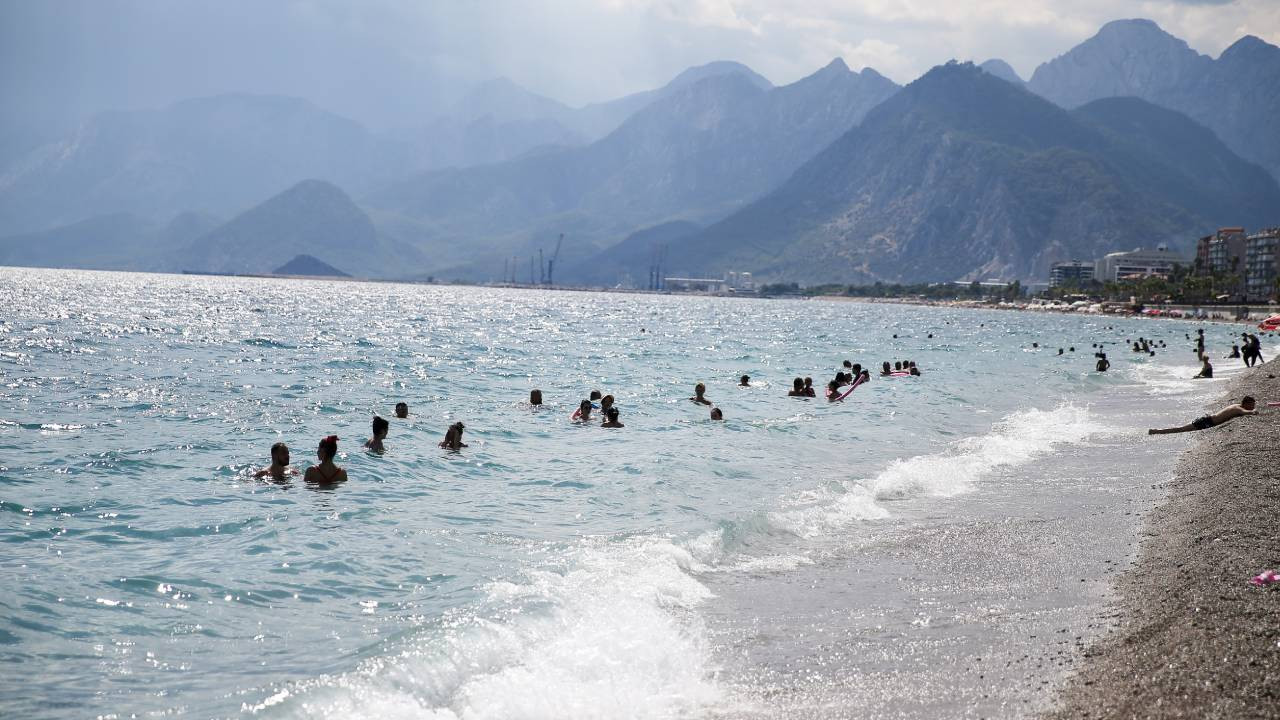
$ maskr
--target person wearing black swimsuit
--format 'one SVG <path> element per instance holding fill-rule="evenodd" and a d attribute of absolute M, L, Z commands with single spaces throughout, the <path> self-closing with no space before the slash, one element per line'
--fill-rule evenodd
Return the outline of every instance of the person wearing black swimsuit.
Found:
<path fill-rule="evenodd" d="M 345 469 L 335 465 L 333 460 L 336 455 L 338 438 L 335 434 L 321 440 L 318 447 L 317 456 L 320 462 L 308 468 L 304 477 L 304 482 L 326 486 L 333 485 L 347 481 L 347 474 Z"/>

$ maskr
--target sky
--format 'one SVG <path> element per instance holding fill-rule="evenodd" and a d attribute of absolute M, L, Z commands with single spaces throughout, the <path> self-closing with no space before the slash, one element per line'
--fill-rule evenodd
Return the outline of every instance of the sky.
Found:
<path fill-rule="evenodd" d="M 721 59 L 743 62 L 779 85 L 797 80 L 840 56 L 855 71 L 868 66 L 903 84 L 945 60 L 1005 59 L 1026 79 L 1035 67 L 1090 37 L 1108 20 L 1146 16 L 1199 51 L 1214 56 L 1246 33 L 1280 45 L 1280 0 L 358 0 L 0 0 L 0 131 L 19 126 L 47 130 L 74 124 L 101 110 L 160 107 L 180 99 L 226 92 L 272 93 L 299 96 L 379 129 L 409 126 L 437 112 L 473 83 L 501 76 L 573 106 L 660 86 L 687 67 Z"/>

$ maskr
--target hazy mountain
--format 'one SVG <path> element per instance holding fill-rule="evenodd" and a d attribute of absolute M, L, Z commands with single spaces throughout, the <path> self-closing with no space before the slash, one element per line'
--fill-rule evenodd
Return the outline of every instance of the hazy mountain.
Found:
<path fill-rule="evenodd" d="M 350 275 L 310 255 L 302 254 L 295 257 L 288 262 L 272 271 L 276 275 L 289 275 L 319 277 L 350 277 Z"/>
<path fill-rule="evenodd" d="M 668 265 L 717 275 L 727 270 L 749 270 L 761 278 L 808 282 L 943 281 L 982 277 L 1043 278 L 1051 262 L 1168 241 L 1186 247 L 1195 237 L 1223 224 L 1259 225 L 1280 207 L 1280 188 L 1265 171 L 1236 157 L 1209 131 L 1181 115 L 1136 99 L 1102 100 L 1071 113 L 969 64 L 935 68 L 871 112 L 863 122 L 810 161 L 774 192 L 673 248 Z"/>
<path fill-rule="evenodd" d="M 424 127 L 397 136 L 413 144 L 415 170 L 430 170 L 450 167 L 463 168 L 512 160 L 539 150 L 585 145 L 606 136 L 638 111 L 658 100 L 703 79 L 724 75 L 741 75 L 764 90 L 772 86 L 768 81 L 741 63 L 719 61 L 687 69 L 663 87 L 626 96 L 615 100 L 574 108 L 528 90 L 504 77 L 480 84 Z"/>
<path fill-rule="evenodd" d="M 1096 35 L 1065 54 L 1039 66 L 1027 85 L 1031 90 L 1069 109 L 1096 99 L 1119 96 L 1133 96 L 1179 111 L 1213 130 L 1235 152 L 1266 167 L 1275 176 L 1280 178 L 1280 137 L 1275 119 L 1280 116 L 1280 49 L 1250 35 L 1240 39 L 1215 60 L 1194 51 L 1185 42 L 1163 31 L 1150 20 L 1121 20 L 1104 25 Z"/>
<path fill-rule="evenodd" d="M 0 265 L 115 270 L 159 270 L 163 264 L 157 257 L 164 251 L 159 226 L 148 220 L 126 213 L 119 213 L 89 219 L 63 227 L 0 238 Z"/>
<path fill-rule="evenodd" d="M 679 257 L 679 243 L 695 234 L 701 229 L 699 225 L 685 221 L 672 221 L 635 232 L 619 243 L 599 253 L 566 266 L 560 276 L 564 281 L 575 284 L 602 286 L 621 284 L 643 289 L 648 288 L 651 280 L 650 272 L 660 270 L 663 249 L 668 259 L 673 253 Z"/>
<path fill-rule="evenodd" d="M 854 73 L 838 60 L 812 75 L 786 87 L 766 88 L 761 80 L 741 73 L 715 74 L 683 85 L 639 111 L 608 136 L 587 146 L 543 153 L 496 165 L 428 173 L 369 195 L 366 202 L 387 217 L 407 217 L 430 227 L 433 238 L 454 243 L 453 267 L 461 268 L 469 258 L 486 269 L 477 276 L 489 277 L 506 256 L 549 246 L 560 231 L 569 235 L 576 250 L 613 244 L 637 229 L 672 220 L 704 222 L 722 217 L 776 186 L 816 152 L 862 119 L 867 111 L 895 92 L 898 86 L 871 70 Z"/>
<path fill-rule="evenodd" d="M 986 72 L 1000 78 L 1019 86 L 1022 86 L 1025 82 L 1008 63 L 1001 59 L 991 59 L 980 64 L 979 67 Z"/>
<path fill-rule="evenodd" d="M 229 95 L 185 101 L 159 111 L 102 113 L 83 124 L 72 137 L 40 148 L 9 167 L 0 178 L 0 232 L 58 226 L 96 215 L 125 212 L 158 221 L 194 208 L 227 216 L 306 178 L 323 178 L 359 189 L 369 187 L 376 179 L 400 175 L 407 171 L 405 154 L 374 137 L 356 123 L 324 111 L 303 100 L 273 96 Z"/>
<path fill-rule="evenodd" d="M 325 257 L 355 276 L 398 277 L 425 263 L 418 250 L 378 236 L 370 219 L 340 188 L 322 181 L 308 179 L 248 210 L 172 253 L 171 264 L 186 270 L 227 273 L 267 273 L 299 255 L 307 254 Z"/>

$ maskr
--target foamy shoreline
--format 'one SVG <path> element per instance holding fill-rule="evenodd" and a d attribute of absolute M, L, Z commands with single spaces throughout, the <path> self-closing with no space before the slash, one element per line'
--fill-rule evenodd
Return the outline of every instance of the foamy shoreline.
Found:
<path fill-rule="evenodd" d="M 1166 500 L 1147 514 L 1137 562 L 1117 579 L 1118 599 L 1113 610 L 1119 616 L 1110 632 L 1087 646 L 1080 671 L 1068 681 L 1050 718 L 1110 717 L 1143 718 L 1275 718 L 1280 672 L 1280 634 L 1275 618 L 1280 586 L 1254 587 L 1248 580 L 1264 570 L 1280 569 L 1280 536 L 1275 529 L 1280 510 L 1280 472 L 1275 453 L 1280 444 L 1280 412 L 1264 404 L 1280 396 L 1280 362 L 1273 360 L 1237 378 L 1215 408 L 1249 393 L 1258 399 L 1263 412 L 1202 433 L 1181 457 Z"/>
<path fill-rule="evenodd" d="M 1150 319 L 1179 320 L 1200 323 L 1215 323 L 1241 325 L 1256 327 L 1260 318 L 1240 319 L 1226 318 L 1215 315 L 1204 317 L 1177 315 L 1164 315 L 1150 316 L 1131 312 L 1123 313 L 1101 312 L 1089 313 L 1052 306 L 1042 306 L 1026 303 L 1011 303 L 1005 302 L 994 304 L 981 301 L 957 300 L 935 300 L 904 298 L 881 298 L 842 296 L 812 296 L 811 300 L 820 300 L 874 304 L 891 304 L 948 308 L 996 310 L 1105 317 L 1120 317 L 1138 319 Z M 1266 311 L 1272 314 L 1280 312 L 1280 308 Z"/>

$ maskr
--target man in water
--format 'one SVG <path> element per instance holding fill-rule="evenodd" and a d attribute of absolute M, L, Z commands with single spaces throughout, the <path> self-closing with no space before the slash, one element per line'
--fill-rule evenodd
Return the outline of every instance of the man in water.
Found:
<path fill-rule="evenodd" d="M 813 386 L 813 382 L 811 377 L 806 376 L 804 379 L 804 386 L 803 388 L 805 397 L 816 397 L 816 392 Z"/>
<path fill-rule="evenodd" d="M 404 419 L 408 417 L 409 412 L 407 404 L 404 402 L 399 402 L 395 405 L 394 412 L 395 417 L 399 419 Z"/>
<path fill-rule="evenodd" d="M 714 421 L 723 421 L 723 414 L 721 410 L 717 407 L 713 407 L 710 412 L 710 419 Z"/>
<path fill-rule="evenodd" d="M 530 405 L 535 407 L 542 406 L 543 402 L 541 390 L 539 389 L 534 389 L 530 391 L 529 402 Z"/>
<path fill-rule="evenodd" d="M 270 452 L 271 460 L 270 466 L 256 472 L 254 477 L 260 479 L 268 476 L 277 481 L 284 481 L 288 476 L 297 474 L 297 470 L 289 466 L 290 460 L 289 448 L 282 442 L 277 442 L 271 446 Z"/>
<path fill-rule="evenodd" d="M 1226 407 L 1212 415 L 1206 415 L 1195 420 L 1190 424 L 1175 428 L 1157 429 L 1149 429 L 1148 434 L 1169 434 L 1203 430 L 1223 424 L 1238 417 L 1257 414 L 1255 399 L 1251 396 L 1244 396 L 1239 404 L 1234 404 Z"/>
<path fill-rule="evenodd" d="M 890 366 L 889 361 L 884 361 L 882 364 L 881 376 L 888 376 L 892 373 Z"/>
<path fill-rule="evenodd" d="M 1096 367 L 1096 372 L 1105 372 L 1110 368 L 1110 363 L 1105 353 L 1096 353 L 1097 360 Z"/>
<path fill-rule="evenodd" d="M 601 391 L 597 390 L 593 390 L 590 394 L 589 399 L 593 404 L 593 407 L 599 407 L 594 405 L 595 402 L 599 401 L 602 397 Z"/>
<path fill-rule="evenodd" d="M 444 439 L 439 444 L 440 447 L 455 451 L 469 446 L 461 441 L 465 425 L 460 421 L 449 426 Z"/>
<path fill-rule="evenodd" d="M 389 430 L 389 422 L 379 416 L 374 416 L 372 423 L 372 431 L 373 435 L 365 444 L 365 448 L 379 454 L 384 452 L 384 448 L 383 441 L 387 435 Z"/>
<path fill-rule="evenodd" d="M 695 396 L 688 399 L 696 404 L 709 405 L 713 403 L 704 396 L 706 389 L 703 383 L 700 382 L 695 385 Z"/>
<path fill-rule="evenodd" d="M 605 410 L 605 420 L 600 426 L 604 428 L 621 428 L 625 425 L 618 420 L 619 412 L 617 408 L 613 407 L 610 407 Z"/>
<path fill-rule="evenodd" d="M 1213 376 L 1213 369 L 1211 364 L 1207 355 L 1202 355 L 1202 367 L 1199 373 L 1192 379 L 1202 379 L 1206 378 L 1211 379 Z"/>
<path fill-rule="evenodd" d="M 909 366 L 909 371 L 911 375 L 916 376 L 921 376 L 921 373 L 914 361 L 910 361 Z"/>
<path fill-rule="evenodd" d="M 788 394 L 789 397 L 805 397 L 804 386 L 804 379 L 798 377 L 793 380 L 793 389 Z"/>
<path fill-rule="evenodd" d="M 750 377 L 745 374 L 741 376 L 739 386 L 742 387 L 750 387 Z"/>
<path fill-rule="evenodd" d="M 1242 358 L 1239 345 L 1233 344 L 1230 354 L 1224 357 L 1227 359 L 1238 358 Z"/>

